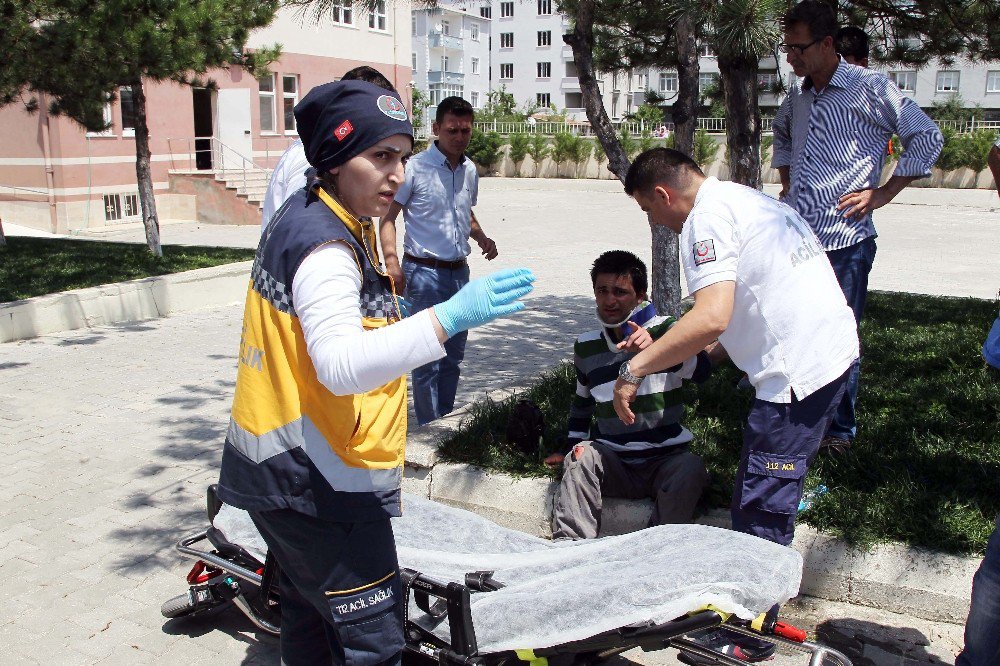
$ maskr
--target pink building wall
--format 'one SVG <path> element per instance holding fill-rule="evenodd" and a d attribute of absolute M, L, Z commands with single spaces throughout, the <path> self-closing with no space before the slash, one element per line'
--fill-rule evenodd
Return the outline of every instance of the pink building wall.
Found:
<path fill-rule="evenodd" d="M 57 232 L 103 225 L 103 195 L 136 192 L 135 138 L 123 133 L 120 103 L 111 106 L 112 127 L 106 134 L 90 134 L 66 117 L 49 117 L 43 112 L 29 114 L 18 103 L 0 109 L 4 138 L 0 145 L 0 219 Z M 410 103 L 411 68 L 347 59 L 288 53 L 270 67 L 276 75 L 276 132 L 261 133 L 258 81 L 238 68 L 214 70 L 208 74 L 220 89 L 249 89 L 252 155 L 245 155 L 261 167 L 273 167 L 287 145 L 298 137 L 285 131 L 281 106 L 281 76 L 295 74 L 298 78 L 298 100 L 313 87 L 341 77 L 350 68 L 369 63 L 397 85 L 405 103 Z M 152 176 L 161 216 L 168 219 L 172 205 L 170 198 L 190 195 L 168 195 L 170 170 L 195 170 L 192 155 L 195 133 L 193 89 L 170 82 L 145 82 Z M 51 190 L 46 172 L 46 163 L 51 169 Z M 226 118 L 218 116 L 216 125 L 226 123 Z M 48 151 L 46 155 L 46 123 L 48 131 Z M 218 137 L 218 125 L 212 131 Z"/>

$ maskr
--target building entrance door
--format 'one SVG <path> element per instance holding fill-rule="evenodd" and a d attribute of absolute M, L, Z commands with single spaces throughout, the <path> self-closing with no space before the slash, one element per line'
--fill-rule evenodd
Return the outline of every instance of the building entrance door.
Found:
<path fill-rule="evenodd" d="M 222 145 L 216 149 L 215 164 L 225 169 L 242 169 L 248 167 L 246 160 L 252 161 L 252 144 L 250 110 L 250 90 L 243 88 L 218 90 L 215 120 L 215 135 Z"/>
<path fill-rule="evenodd" d="M 212 170 L 213 160 L 211 141 L 214 134 L 213 129 L 213 108 L 214 96 L 212 91 L 204 88 L 193 88 L 193 97 L 194 128 L 195 136 L 195 168 L 202 170 Z"/>

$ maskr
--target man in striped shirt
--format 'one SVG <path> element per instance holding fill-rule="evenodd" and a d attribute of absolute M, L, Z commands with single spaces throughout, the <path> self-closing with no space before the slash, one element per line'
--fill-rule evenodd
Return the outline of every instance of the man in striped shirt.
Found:
<path fill-rule="evenodd" d="M 544 461 L 548 466 L 564 465 L 564 475 L 554 501 L 553 538 L 594 538 L 598 535 L 603 495 L 635 499 L 649 497 L 656 500 L 650 525 L 689 522 L 709 478 L 702 459 L 687 449 L 693 434 L 679 423 L 684 409 L 679 389 L 684 378 L 702 382 L 710 373 L 711 365 L 704 352 L 662 372 L 651 374 L 633 405 L 637 418 L 632 425 L 624 425 L 613 409 L 613 389 L 623 363 L 667 331 L 675 319 L 657 315 L 653 304 L 646 300 L 647 276 L 645 264 L 631 252 L 616 250 L 603 253 L 594 263 L 591 274 L 601 328 L 581 335 L 574 344 L 574 362 L 578 380 L 568 425 L 568 453 L 551 455 Z M 596 414 L 596 426 L 592 431 L 591 422 Z"/>
<path fill-rule="evenodd" d="M 882 74 L 846 63 L 837 53 L 833 38 L 838 28 L 833 8 L 822 0 L 806 0 L 793 7 L 785 17 L 785 34 L 782 49 L 799 80 L 793 85 L 774 120 L 774 155 L 772 162 L 782 178 L 782 200 L 797 210 L 817 235 L 858 323 L 862 317 L 870 272 L 876 249 L 872 212 L 890 202 L 910 182 L 929 175 L 944 142 L 935 123 Z M 854 410 L 860 367 L 860 358 L 851 369 L 848 387 L 822 445 L 831 452 L 849 449 L 857 431 Z M 879 187 L 887 144 L 894 133 L 899 136 L 905 150 L 890 179 Z"/>

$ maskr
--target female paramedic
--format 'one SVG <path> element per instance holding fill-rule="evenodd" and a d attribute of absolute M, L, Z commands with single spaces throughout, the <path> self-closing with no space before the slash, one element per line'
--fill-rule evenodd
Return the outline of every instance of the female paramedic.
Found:
<path fill-rule="evenodd" d="M 517 299 L 529 293 L 534 277 L 527 269 L 505 270 L 472 282 L 448 301 L 402 320 L 390 280 L 379 262 L 376 229 L 368 218 L 384 215 L 404 177 L 404 165 L 413 145 L 412 126 L 398 95 L 362 81 L 343 81 L 315 87 L 293 110 L 308 160 L 320 176 L 281 205 L 264 232 L 255 257 L 246 301 L 233 409 L 222 458 L 219 497 L 230 504 L 247 510 L 280 566 L 281 624 L 280 648 L 282 664 L 398 664 L 403 646 L 403 602 L 390 517 L 399 515 L 407 410 L 405 372 L 445 356 L 443 341 L 460 332 L 524 308 Z"/>

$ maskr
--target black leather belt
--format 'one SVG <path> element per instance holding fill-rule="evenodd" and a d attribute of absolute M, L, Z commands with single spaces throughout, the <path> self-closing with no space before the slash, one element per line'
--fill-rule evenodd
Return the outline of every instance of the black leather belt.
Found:
<path fill-rule="evenodd" d="M 408 253 L 404 253 L 404 259 L 419 264 L 429 266 L 435 268 L 440 268 L 453 270 L 465 267 L 468 262 L 464 259 L 449 261 L 414 256 Z"/>

